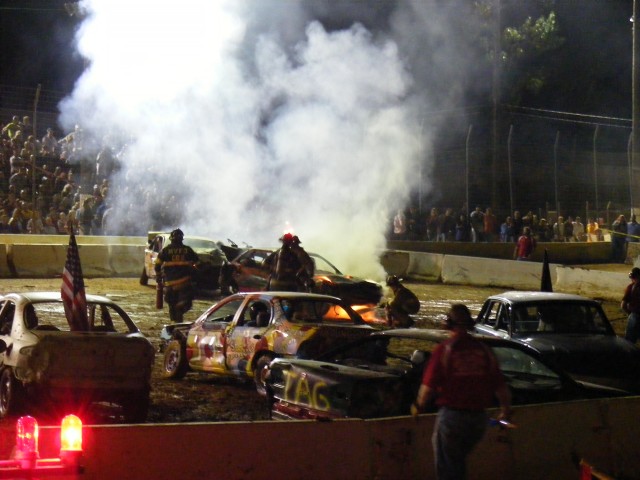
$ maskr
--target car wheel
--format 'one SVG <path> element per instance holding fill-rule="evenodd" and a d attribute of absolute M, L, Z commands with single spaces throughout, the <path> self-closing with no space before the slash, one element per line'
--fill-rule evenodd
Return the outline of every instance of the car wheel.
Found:
<path fill-rule="evenodd" d="M 144 423 L 147 417 L 150 403 L 150 397 L 149 390 L 132 396 L 122 405 L 124 418 L 127 423 Z"/>
<path fill-rule="evenodd" d="M 146 271 L 146 268 L 143 267 L 139 282 L 141 283 L 139 284 L 145 286 L 149 284 L 148 283 L 149 278 Z"/>
<path fill-rule="evenodd" d="M 256 362 L 254 370 L 254 380 L 256 387 L 257 392 L 262 396 L 266 396 L 267 393 L 266 388 L 266 375 L 268 371 L 267 367 L 274 358 L 274 356 L 270 354 L 264 354 L 260 356 Z"/>
<path fill-rule="evenodd" d="M 186 345 L 182 342 L 178 340 L 171 340 L 165 349 L 162 375 L 164 378 L 175 379 L 181 379 L 186 375 L 188 368 L 188 364 L 186 358 Z"/>
<path fill-rule="evenodd" d="M 11 414 L 15 413 L 19 404 L 20 390 L 20 386 L 14 375 L 11 368 L 8 367 L 3 369 L 0 378 L 0 418 L 4 418 Z"/>

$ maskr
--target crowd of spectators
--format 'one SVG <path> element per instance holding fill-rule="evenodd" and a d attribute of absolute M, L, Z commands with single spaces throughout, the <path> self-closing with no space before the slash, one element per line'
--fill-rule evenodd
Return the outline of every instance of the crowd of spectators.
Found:
<path fill-rule="evenodd" d="M 447 241 L 468 242 L 507 242 L 516 243 L 527 226 L 536 242 L 589 242 L 602 241 L 606 232 L 618 241 L 627 242 L 636 242 L 640 240 L 640 226 L 633 215 L 630 222 L 626 221 L 621 214 L 611 226 L 601 226 L 596 218 L 588 218 L 585 224 L 579 216 L 566 216 L 560 215 L 551 219 L 542 218 L 530 211 L 523 215 L 518 210 L 499 219 L 490 208 L 483 209 L 479 206 L 469 213 L 465 207 L 456 212 L 453 208 L 440 209 L 433 207 L 427 215 L 422 215 L 414 205 L 408 208 L 398 210 L 393 218 L 391 238 L 398 240 L 430 241 L 437 242 Z"/>
<path fill-rule="evenodd" d="M 13 116 L 11 121 L 0 125 L 0 233 L 63 234 L 69 234 L 70 229 L 81 235 L 99 235 L 104 233 L 104 215 L 108 208 L 109 176 L 115 165 L 115 159 L 108 148 L 101 149 L 98 155 L 85 155 L 82 130 L 79 126 L 61 139 L 57 139 L 51 127 L 42 138 L 37 138 L 28 116 L 23 117 Z"/>

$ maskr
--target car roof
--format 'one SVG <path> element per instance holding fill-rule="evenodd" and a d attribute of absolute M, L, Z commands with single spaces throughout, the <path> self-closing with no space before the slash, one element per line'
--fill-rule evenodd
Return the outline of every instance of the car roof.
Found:
<path fill-rule="evenodd" d="M 5 294 L 0 297 L 0 299 L 12 299 L 17 302 L 22 302 L 24 301 L 34 303 L 34 302 L 61 301 L 61 294 L 59 291 L 55 292 L 43 291 L 34 291 L 30 292 L 14 292 Z M 85 299 L 89 302 L 94 303 L 105 303 L 114 304 L 115 302 L 107 297 L 97 295 L 87 294 Z"/>
<path fill-rule="evenodd" d="M 512 303 L 547 302 L 561 302 L 574 301 L 599 303 L 596 300 L 578 295 L 572 294 L 552 292 L 534 291 L 508 291 L 502 293 L 490 296 L 488 299 L 493 300 L 504 300 Z"/>

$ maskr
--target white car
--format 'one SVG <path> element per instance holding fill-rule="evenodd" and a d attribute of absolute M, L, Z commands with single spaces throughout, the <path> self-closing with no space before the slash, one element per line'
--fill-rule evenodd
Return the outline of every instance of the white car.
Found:
<path fill-rule="evenodd" d="M 109 298 L 86 294 L 89 325 L 89 331 L 71 331 L 59 292 L 30 292 L 26 293 L 12 293 L 0 296 L 0 419 L 35 404 L 41 404 L 46 408 L 52 406 L 72 411 L 87 403 L 108 402 L 121 406 L 125 422 L 145 422 L 149 404 L 150 382 L 155 353 L 152 344 L 140 331 L 124 310 Z"/>

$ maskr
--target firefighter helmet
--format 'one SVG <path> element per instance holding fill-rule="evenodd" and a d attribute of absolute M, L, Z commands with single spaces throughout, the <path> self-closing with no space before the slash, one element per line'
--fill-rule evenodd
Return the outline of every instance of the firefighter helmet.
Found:
<path fill-rule="evenodd" d="M 177 241 L 180 242 L 182 241 L 184 237 L 184 233 L 179 228 L 174 230 L 173 230 L 170 235 L 170 240 L 173 242 Z"/>

